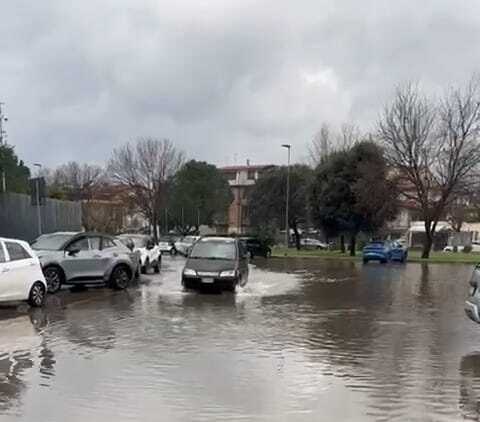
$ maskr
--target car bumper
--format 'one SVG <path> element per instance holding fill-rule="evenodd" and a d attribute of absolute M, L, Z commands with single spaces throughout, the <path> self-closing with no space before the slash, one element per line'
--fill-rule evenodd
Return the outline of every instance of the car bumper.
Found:
<path fill-rule="evenodd" d="M 182 279 L 182 285 L 187 289 L 199 290 L 202 289 L 228 290 L 234 288 L 238 283 L 238 278 L 214 278 L 188 277 L 183 276 Z"/>
<path fill-rule="evenodd" d="M 366 260 L 378 260 L 383 261 L 388 259 L 387 255 L 379 253 L 366 253 L 368 254 L 363 254 L 363 259 Z"/>
<path fill-rule="evenodd" d="M 477 323 L 480 323 L 479 305 L 477 300 L 473 297 L 471 297 L 466 300 L 464 309 L 467 316 L 473 321 Z"/>

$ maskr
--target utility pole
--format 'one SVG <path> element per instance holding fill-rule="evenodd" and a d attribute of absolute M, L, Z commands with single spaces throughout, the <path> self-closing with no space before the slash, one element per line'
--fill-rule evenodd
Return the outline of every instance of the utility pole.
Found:
<path fill-rule="evenodd" d="M 287 166 L 287 170 L 286 193 L 286 202 L 285 225 L 285 244 L 287 249 L 288 249 L 289 241 L 289 212 L 290 180 L 290 155 L 291 145 L 289 144 L 282 144 L 282 147 L 287 149 L 288 153 Z"/>
<path fill-rule="evenodd" d="M 38 163 L 34 163 L 34 167 L 38 167 L 38 172 L 36 180 L 36 201 L 37 211 L 38 227 L 39 237 L 42 233 L 42 223 L 41 216 L 40 195 L 40 172 L 42 165 Z"/>

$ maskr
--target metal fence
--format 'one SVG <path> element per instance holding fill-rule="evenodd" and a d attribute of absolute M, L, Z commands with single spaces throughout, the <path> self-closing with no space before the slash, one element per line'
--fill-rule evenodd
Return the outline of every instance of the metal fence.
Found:
<path fill-rule="evenodd" d="M 31 199 L 29 195 L 10 193 L 0 193 L 0 237 L 10 237 L 22 239 L 29 241 L 35 239 L 38 235 L 38 220 L 36 207 L 31 205 Z M 52 199 L 46 199 L 46 203 L 40 207 L 41 211 L 42 232 L 47 233 L 58 231 L 79 231 L 82 227 L 82 215 L 81 204 L 69 201 L 63 201 Z"/>

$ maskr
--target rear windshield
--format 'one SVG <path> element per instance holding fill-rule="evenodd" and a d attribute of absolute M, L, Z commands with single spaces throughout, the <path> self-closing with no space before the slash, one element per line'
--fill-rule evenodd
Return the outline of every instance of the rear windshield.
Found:
<path fill-rule="evenodd" d="M 192 250 L 190 257 L 195 259 L 199 258 L 208 259 L 217 259 L 234 260 L 236 257 L 236 250 L 234 242 L 214 241 L 202 241 L 196 243 Z"/>
<path fill-rule="evenodd" d="M 367 244 L 367 247 L 379 248 L 383 248 L 384 247 L 384 243 L 382 242 L 375 242 Z"/>
<path fill-rule="evenodd" d="M 33 249 L 38 250 L 60 250 L 65 243 L 66 242 L 73 237 L 71 234 L 50 234 L 48 235 L 43 235 L 36 239 L 31 245 Z"/>

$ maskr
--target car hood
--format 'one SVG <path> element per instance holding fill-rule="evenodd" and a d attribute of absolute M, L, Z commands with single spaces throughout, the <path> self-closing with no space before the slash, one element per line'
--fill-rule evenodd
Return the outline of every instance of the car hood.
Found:
<path fill-rule="evenodd" d="M 188 259 L 185 265 L 185 268 L 194 269 L 192 270 L 203 272 L 219 272 L 228 270 L 232 270 L 236 269 L 236 262 L 233 260 L 222 260 L 200 259 Z"/>

